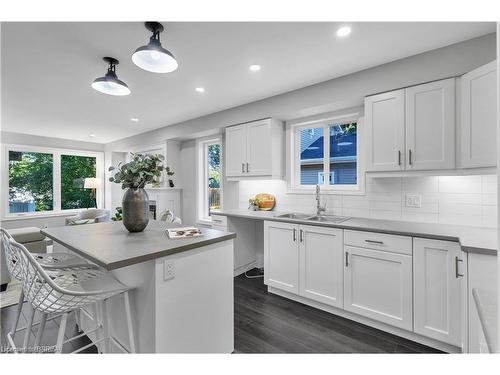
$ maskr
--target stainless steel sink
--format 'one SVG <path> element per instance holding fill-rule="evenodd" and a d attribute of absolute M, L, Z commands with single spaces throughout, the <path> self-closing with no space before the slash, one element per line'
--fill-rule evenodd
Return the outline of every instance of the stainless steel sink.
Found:
<path fill-rule="evenodd" d="M 292 213 L 287 213 L 285 214 L 277 215 L 274 217 L 281 218 L 286 218 L 291 219 L 302 220 L 306 219 L 311 216 L 310 214 Z"/>
<path fill-rule="evenodd" d="M 349 217 L 338 216 L 328 215 L 316 215 L 314 216 L 310 216 L 306 218 L 305 219 L 305 220 L 310 221 L 323 222 L 336 223 L 340 223 L 349 219 Z"/>

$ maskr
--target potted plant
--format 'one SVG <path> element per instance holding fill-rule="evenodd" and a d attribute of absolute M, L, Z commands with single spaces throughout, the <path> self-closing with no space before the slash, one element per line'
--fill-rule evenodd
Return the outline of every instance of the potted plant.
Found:
<path fill-rule="evenodd" d="M 160 154 L 139 154 L 131 153 L 132 160 L 127 163 L 119 163 L 117 167 L 111 166 L 108 171 L 114 171 L 114 175 L 108 179 L 111 182 L 122 184 L 122 189 L 127 189 L 123 197 L 122 204 L 122 209 L 123 223 L 129 232 L 139 232 L 145 229 L 149 221 L 149 201 L 147 193 L 144 189 L 147 184 L 156 184 L 160 179 L 162 172 L 168 168 L 163 166 L 164 156 Z"/>

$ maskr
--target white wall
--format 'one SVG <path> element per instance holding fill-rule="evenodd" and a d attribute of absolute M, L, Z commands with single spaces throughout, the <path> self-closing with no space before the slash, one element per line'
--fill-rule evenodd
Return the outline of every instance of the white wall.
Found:
<path fill-rule="evenodd" d="M 347 195 L 322 195 L 322 202 L 327 202 L 327 213 L 348 216 L 395 220 L 416 221 L 423 222 L 491 227 L 497 227 L 497 175 L 486 175 L 484 176 L 443 176 L 419 177 L 366 178 L 366 195 L 361 196 Z M 286 194 L 286 183 L 282 181 L 266 180 L 268 181 L 247 181 L 239 182 L 239 208 L 247 208 L 249 198 L 263 192 L 275 195 L 277 202 L 275 210 L 290 212 L 315 212 L 315 195 L 293 194 Z M 422 195 L 422 201 L 421 208 L 410 208 L 405 206 L 405 197 L 408 193 Z"/>
<path fill-rule="evenodd" d="M 177 138 L 185 139 L 190 135 L 235 124 L 267 117 L 272 117 L 282 120 L 287 120 L 360 105 L 363 103 L 363 97 L 370 94 L 462 74 L 491 61 L 496 58 L 495 33 L 399 60 L 376 67 L 268 98 L 184 122 L 171 125 L 132 137 L 107 144 L 105 149 L 114 150 L 126 150 L 136 144 L 151 144 L 161 140 Z"/>
<path fill-rule="evenodd" d="M 196 175 L 196 161 L 195 157 L 196 153 L 196 142 L 193 140 L 182 143 L 180 149 L 180 167 L 182 171 L 182 203 L 181 207 L 183 223 L 190 224 L 194 224 L 196 221 Z"/>

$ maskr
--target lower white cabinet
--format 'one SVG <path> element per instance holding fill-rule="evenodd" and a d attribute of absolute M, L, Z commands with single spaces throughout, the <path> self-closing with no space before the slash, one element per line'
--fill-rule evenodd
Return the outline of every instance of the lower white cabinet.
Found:
<path fill-rule="evenodd" d="M 343 240 L 343 230 L 339 229 L 300 225 L 266 221 L 264 229 L 264 280 L 267 285 L 336 307 L 343 308 L 343 254 L 342 250 Z"/>
<path fill-rule="evenodd" d="M 412 330 L 412 257 L 409 255 L 352 246 L 345 246 L 344 255 L 345 259 L 344 272 L 344 309 L 351 312 L 407 330 Z"/>
<path fill-rule="evenodd" d="M 455 242 L 413 238 L 414 257 L 414 332 L 455 346 L 462 346 L 462 331 L 463 307 L 462 302 L 464 266 L 463 255 L 459 244 Z"/>
<path fill-rule="evenodd" d="M 314 226 L 301 226 L 299 228 L 299 295 L 336 307 L 343 308 L 343 230 L 339 229 L 329 228 Z"/>
<path fill-rule="evenodd" d="M 270 286 L 293 293 L 298 294 L 299 290 L 299 254 L 297 241 L 298 229 L 298 225 L 270 221 L 266 221 L 264 228 L 264 280 L 266 285 Z"/>

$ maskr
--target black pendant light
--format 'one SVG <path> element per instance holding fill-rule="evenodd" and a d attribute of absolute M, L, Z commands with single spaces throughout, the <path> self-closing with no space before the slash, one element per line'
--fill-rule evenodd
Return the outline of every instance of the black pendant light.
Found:
<path fill-rule="evenodd" d="M 91 86 L 96 90 L 102 93 L 110 95 L 119 96 L 125 96 L 130 94 L 131 92 L 126 83 L 118 79 L 116 72 L 116 65 L 120 64 L 117 59 L 110 57 L 104 57 L 103 60 L 109 64 L 108 72 L 102 77 L 96 78 L 93 82 Z"/>
<path fill-rule="evenodd" d="M 132 61 L 139 67 L 144 70 L 156 73 L 167 73 L 175 71 L 178 67 L 178 63 L 177 61 L 171 52 L 161 46 L 160 39 L 160 33 L 164 30 L 163 25 L 157 22 L 145 22 L 145 27 L 153 33 L 153 34 L 150 38 L 149 44 L 138 48 L 132 56 Z"/>

